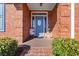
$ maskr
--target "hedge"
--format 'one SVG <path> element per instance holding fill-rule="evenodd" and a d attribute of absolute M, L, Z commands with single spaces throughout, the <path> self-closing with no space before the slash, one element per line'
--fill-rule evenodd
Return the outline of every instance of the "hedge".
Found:
<path fill-rule="evenodd" d="M 12 39 L 13 38 L 4 37 L 2 38 L 0 38 L 0 56 L 14 56 L 17 48 L 17 44 L 16 40 Z"/>
<path fill-rule="evenodd" d="M 75 39 L 67 38 L 55 38 L 52 42 L 52 54 L 56 56 L 79 56 L 79 41 L 75 41 Z"/>

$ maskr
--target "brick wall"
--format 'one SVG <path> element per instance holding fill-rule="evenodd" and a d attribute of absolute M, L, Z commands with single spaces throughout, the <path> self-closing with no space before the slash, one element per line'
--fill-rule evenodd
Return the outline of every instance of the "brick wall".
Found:
<path fill-rule="evenodd" d="M 31 12 L 30 12 L 28 7 L 27 4 L 23 4 L 23 37 L 24 41 L 29 40 L 28 38 L 29 36 L 29 30 L 31 26 Z"/>
<path fill-rule="evenodd" d="M 5 14 L 5 32 L 0 32 L 0 36 L 3 37 L 11 37 L 16 38 L 16 39 L 18 42 L 18 44 L 23 42 L 25 38 L 27 37 L 28 33 L 28 30 L 29 26 L 28 28 L 29 24 L 28 26 L 29 22 L 28 19 L 29 21 L 29 12 L 27 6 L 28 5 L 23 4 L 25 5 L 21 4 L 5 4 L 5 11 L 6 9 Z M 27 23 L 26 21 L 27 19 Z M 26 8 L 25 7 L 26 5 Z M 26 13 L 25 11 L 26 10 Z M 23 24 L 23 22 L 24 22 L 24 23 Z M 25 30 L 26 30 L 26 31 L 25 32 Z M 25 37 L 25 36 L 26 36 L 26 37 Z"/>
<path fill-rule="evenodd" d="M 20 43 L 22 43 L 24 40 L 25 42 L 25 40 L 29 35 L 29 29 L 31 25 L 31 21 L 30 17 L 31 19 L 31 14 L 27 6 L 27 4 L 6 4 L 5 7 L 5 11 L 6 9 L 5 14 L 5 32 L 0 32 L 0 36 L 2 37 L 3 36 L 16 38 L 16 40 Z M 56 37 L 70 37 L 70 5 L 68 4 L 57 4 L 53 10 L 48 12 L 48 18 L 49 20 L 48 21 L 49 25 L 48 23 L 51 32 L 52 32 L 53 35 L 51 36 Z"/>
<path fill-rule="evenodd" d="M 22 17 L 23 19 L 22 14 L 23 14 L 22 11 L 23 13 L 22 8 L 22 4 L 5 4 L 5 11 L 6 9 L 5 14 L 5 32 L 0 32 L 0 36 L 3 37 L 1 36 L 10 37 L 16 38 L 17 41 L 20 42 L 22 41 L 22 26 L 23 28 L 22 23 Z"/>
<path fill-rule="evenodd" d="M 78 41 L 79 37 L 79 4 L 75 4 L 75 37 Z"/>
<path fill-rule="evenodd" d="M 50 10 L 48 15 L 49 17 L 49 22 L 48 20 L 50 31 L 51 33 L 52 31 L 52 35 L 55 39 L 55 37 L 67 37 L 65 38 L 70 37 L 70 4 L 65 4 L 59 3 L 61 4 L 56 4 L 55 8 L 51 11 Z"/>

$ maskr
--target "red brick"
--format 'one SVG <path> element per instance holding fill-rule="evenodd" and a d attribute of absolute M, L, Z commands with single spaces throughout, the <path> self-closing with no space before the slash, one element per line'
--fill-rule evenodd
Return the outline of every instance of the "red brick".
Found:
<path fill-rule="evenodd" d="M 8 37 L 12 37 L 16 38 L 16 41 L 17 39 L 19 43 L 21 43 L 26 40 L 27 37 L 28 39 L 29 35 L 29 30 L 31 26 L 31 12 L 28 7 L 27 4 L 6 4 L 6 10 L 5 15 L 6 13 L 5 20 L 6 18 L 5 22 L 6 22 L 5 32 L 0 32 L 0 37 L 7 36 Z M 51 11 L 43 10 L 45 11 L 41 10 L 36 11 L 38 10 L 33 10 L 33 12 L 39 12 L 37 11 L 42 12 L 48 12 L 48 27 L 50 28 L 50 32 L 52 32 L 52 34 L 53 38 L 58 37 L 68 37 L 66 38 L 70 37 L 70 4 L 63 4 L 59 3 L 61 4 L 56 4 L 55 8 Z M 77 21 L 76 19 L 75 22 L 76 23 L 78 23 L 78 20 L 77 22 L 78 18 L 78 14 L 74 17 L 77 17 Z M 79 10 L 77 9 L 76 9 L 77 11 Z M 78 25 L 75 26 L 78 27 Z"/>
<path fill-rule="evenodd" d="M 66 37 L 66 38 L 70 37 L 70 4 L 57 4 L 53 10 L 49 12 L 49 27 L 51 30 L 53 35 L 52 35 L 54 38 L 59 37 Z M 66 12 L 65 13 L 65 11 L 66 11 Z"/>
<path fill-rule="evenodd" d="M 79 4 L 76 3 L 75 6 L 75 36 L 76 40 L 79 40 L 79 11 L 78 13 L 79 9 Z"/>

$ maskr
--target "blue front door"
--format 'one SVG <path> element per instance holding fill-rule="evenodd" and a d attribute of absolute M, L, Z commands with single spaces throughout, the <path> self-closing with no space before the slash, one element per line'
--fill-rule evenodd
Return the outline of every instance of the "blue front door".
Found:
<path fill-rule="evenodd" d="M 41 37 L 41 36 L 43 32 L 43 16 L 36 16 L 36 35 L 37 37 Z"/>

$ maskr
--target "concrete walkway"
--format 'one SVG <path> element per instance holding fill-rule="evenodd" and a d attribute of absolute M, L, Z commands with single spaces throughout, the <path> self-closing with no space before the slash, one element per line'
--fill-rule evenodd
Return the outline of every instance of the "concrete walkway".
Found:
<path fill-rule="evenodd" d="M 35 38 L 33 39 L 28 41 L 22 44 L 27 45 L 28 45 L 32 47 L 51 47 L 52 41 L 53 40 L 49 40 L 41 38 Z"/>
<path fill-rule="evenodd" d="M 22 46 L 23 44 L 25 48 L 26 47 L 22 53 L 21 52 L 21 56 L 51 56 L 51 48 L 52 40 L 49 40 L 41 38 L 35 38 L 33 39 L 28 41 L 22 44 Z"/>

